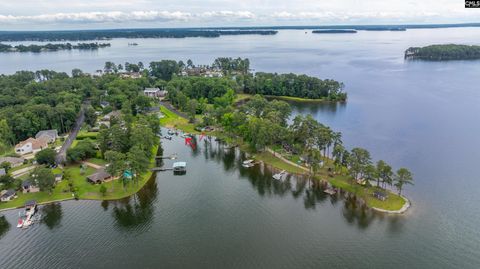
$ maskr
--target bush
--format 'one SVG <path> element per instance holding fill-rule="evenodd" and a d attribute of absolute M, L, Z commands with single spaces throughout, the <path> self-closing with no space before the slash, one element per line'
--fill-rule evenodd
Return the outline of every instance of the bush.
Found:
<path fill-rule="evenodd" d="M 37 153 L 36 153 L 35 157 L 36 161 L 40 164 L 54 165 L 55 163 L 55 158 L 56 154 L 55 150 L 51 149 L 52 148 L 49 148 L 42 150 Z"/>
<path fill-rule="evenodd" d="M 76 162 L 90 158 L 96 156 L 96 152 L 95 145 L 88 139 L 84 140 L 82 140 L 78 143 L 76 147 L 67 150 L 67 158 L 69 162 Z"/>
<path fill-rule="evenodd" d="M 104 195 L 105 197 L 105 195 L 107 191 L 107 187 L 106 189 L 105 185 L 102 184 L 100 187 L 100 190 L 99 190 L 103 197 Z"/>

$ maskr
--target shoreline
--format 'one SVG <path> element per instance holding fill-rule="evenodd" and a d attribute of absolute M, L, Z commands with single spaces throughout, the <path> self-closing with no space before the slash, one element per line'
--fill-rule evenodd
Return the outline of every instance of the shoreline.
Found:
<path fill-rule="evenodd" d="M 348 100 L 329 100 L 324 98 L 314 99 L 290 96 L 285 96 L 265 95 L 261 95 L 263 96 L 267 99 L 273 99 L 286 101 L 311 103 L 343 103 L 347 101 Z M 233 102 L 236 104 L 241 103 L 247 101 L 253 97 L 255 95 L 242 93 L 243 94 L 239 94 L 238 98 Z"/>
<path fill-rule="evenodd" d="M 82 201 L 80 200 L 89 201 L 112 201 L 124 199 L 133 195 L 139 192 L 151 179 L 154 173 L 150 168 L 154 167 L 156 159 L 155 158 L 157 155 L 160 144 L 151 149 L 155 150 L 155 154 L 150 161 L 149 169 L 142 177 L 138 182 L 138 186 L 132 186 L 132 191 L 126 191 L 123 195 L 116 197 L 107 197 L 97 198 L 85 196 L 86 197 L 79 197 L 77 200 Z M 38 205 L 44 205 L 59 202 L 72 200 L 76 200 L 73 196 L 72 192 L 72 197 L 61 199 L 42 201 L 44 202 L 37 202 Z M 0 212 L 8 211 L 22 208 L 24 207 L 24 205 L 9 207 L 0 209 Z M 136 183 L 131 183 L 134 184 Z"/>
<path fill-rule="evenodd" d="M 286 170 L 291 173 L 298 174 L 309 174 L 310 170 L 306 167 L 297 164 L 285 158 L 271 149 L 267 147 L 263 153 L 251 153 L 243 147 L 242 143 L 238 143 L 240 141 L 235 141 L 242 150 L 250 154 L 254 154 L 257 159 L 278 169 Z M 398 196 L 403 199 L 404 203 L 400 209 L 392 210 L 379 208 L 372 205 L 367 205 L 370 209 L 380 212 L 391 214 L 400 214 L 405 212 L 412 206 L 409 200 L 403 196 Z M 200 134 L 196 131 L 191 132 L 181 127 L 190 127 L 187 129 L 193 129 L 193 124 L 186 124 L 189 126 L 179 125 L 167 121 L 177 121 L 179 118 L 184 120 L 175 111 L 171 111 L 172 107 L 163 107 L 171 113 L 176 115 L 178 118 L 167 119 L 163 120 L 168 122 L 168 124 L 164 124 L 164 127 L 169 128 L 175 128 L 189 133 Z M 326 180 L 335 187 L 350 192 L 348 188 L 342 187 L 343 179 L 330 180 L 327 176 Z M 368 203 L 366 198 L 371 198 L 364 195 L 368 195 L 369 188 L 363 195 L 361 193 L 351 192 L 357 195 Z M 222 139 L 222 132 L 214 131 L 208 135 Z M 393 191 L 386 190 L 389 194 L 397 196 Z M 320 181 L 320 173 L 315 177 Z M 246 100 L 244 95 L 242 101 Z M 265 153 L 271 155 L 266 157 Z"/>

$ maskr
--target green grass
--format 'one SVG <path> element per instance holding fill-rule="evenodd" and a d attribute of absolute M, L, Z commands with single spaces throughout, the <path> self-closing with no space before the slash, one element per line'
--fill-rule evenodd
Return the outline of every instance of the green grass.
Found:
<path fill-rule="evenodd" d="M 28 164 L 23 164 L 16 167 L 11 168 L 9 171 L 10 173 L 30 166 L 34 166 L 30 163 L 26 163 Z"/>
<path fill-rule="evenodd" d="M 80 164 L 65 166 L 64 170 L 68 170 L 72 179 L 74 186 L 78 191 L 79 199 L 108 200 L 114 200 L 124 198 L 133 195 L 141 189 L 151 177 L 154 172 L 150 171 L 150 170 L 140 175 L 139 176 L 138 183 L 130 182 L 124 189 L 122 182 L 119 180 L 113 180 L 109 182 L 103 183 L 107 188 L 107 192 L 104 196 L 100 191 L 100 184 L 93 184 L 88 182 L 86 178 L 89 175 L 94 173 L 96 169 L 87 166 L 83 174 L 81 173 Z M 27 200 L 35 200 L 39 203 L 44 203 L 58 200 L 71 199 L 73 198 L 72 193 L 69 191 L 68 180 L 63 180 L 55 186 L 55 187 L 51 195 L 45 192 L 31 193 L 26 194 L 18 193 L 18 198 L 8 202 L 0 202 L 0 209 L 10 209 L 22 207 Z M 151 157 L 149 168 L 153 168 L 155 165 L 155 158 Z M 151 149 L 154 157 L 158 149 L 158 145 Z M 57 173 L 63 172 L 59 168 L 55 168 L 52 172 Z"/>
<path fill-rule="evenodd" d="M 87 159 L 86 161 L 91 163 L 103 166 L 107 164 L 108 162 L 106 160 L 99 158 L 89 158 L 91 159 Z"/>
<path fill-rule="evenodd" d="M 324 102 L 329 101 L 323 98 L 317 99 L 313 99 L 297 97 L 287 96 L 277 96 L 267 95 L 264 97 L 275 99 L 287 101 L 304 102 Z"/>
<path fill-rule="evenodd" d="M 238 95 L 237 93 L 234 101 L 234 103 L 236 103 L 250 99 L 253 95 L 249 94 L 239 93 Z"/>
<path fill-rule="evenodd" d="M 96 140 L 97 138 L 98 133 L 97 132 L 93 132 L 83 131 L 83 130 L 79 132 L 76 138 L 76 140 L 80 140 L 87 139 Z"/>
<path fill-rule="evenodd" d="M 284 170 L 290 173 L 302 174 L 306 172 L 306 171 L 298 167 L 291 165 L 276 157 L 272 154 L 268 152 L 263 152 L 255 154 L 255 158 L 275 167 L 279 169 Z"/>
<path fill-rule="evenodd" d="M 18 198 L 8 202 L 0 202 L 0 209 L 14 208 L 23 207 L 26 201 L 35 200 L 39 203 L 43 203 L 51 201 L 70 199 L 73 198 L 72 193 L 68 191 L 67 193 L 62 191 L 68 189 L 68 182 L 63 181 L 56 185 L 51 194 L 45 192 L 29 193 L 24 194 L 20 192 L 17 192 Z"/>
<path fill-rule="evenodd" d="M 161 106 L 160 109 L 164 116 L 163 118 L 160 118 L 160 124 L 165 127 L 170 128 L 174 128 L 179 129 L 185 132 L 192 133 L 198 133 L 198 132 L 194 130 L 194 124 L 190 123 L 189 123 L 187 119 L 183 118 L 169 110 L 163 106 Z"/>

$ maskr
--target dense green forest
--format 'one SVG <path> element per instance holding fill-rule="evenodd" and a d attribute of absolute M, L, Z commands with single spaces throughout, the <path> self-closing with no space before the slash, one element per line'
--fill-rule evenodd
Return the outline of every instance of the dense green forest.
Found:
<path fill-rule="evenodd" d="M 443 45 L 433 45 L 422 47 L 411 47 L 405 51 L 405 59 L 415 59 L 435 61 L 456 60 L 467 60 L 480 59 L 480 46 L 474 45 L 466 45 L 448 44 Z"/>
<path fill-rule="evenodd" d="M 88 30 L 66 31 L 0 31 L 0 41 L 61 41 L 68 40 L 72 41 L 87 40 L 106 40 L 114 38 L 175 38 L 198 37 L 219 37 L 223 35 L 249 35 L 253 34 L 258 35 L 273 35 L 277 33 L 277 31 L 271 30 L 223 30 L 215 29 L 209 30 L 203 29 L 118 29 L 114 30 Z"/>
<path fill-rule="evenodd" d="M 337 81 L 328 79 L 324 80 L 318 78 L 305 75 L 268 73 L 259 72 L 249 75 L 244 78 L 244 93 L 280 96 L 287 96 L 311 99 L 323 99 L 343 101 L 346 100 L 347 94 L 343 92 L 344 84 Z"/>
<path fill-rule="evenodd" d="M 95 50 L 101 48 L 110 47 L 110 43 L 80 43 L 73 45 L 70 43 L 57 44 L 53 44 L 49 43 L 44 45 L 34 45 L 36 44 L 28 45 L 18 45 L 14 46 L 0 43 L 0 52 L 35 52 L 48 51 L 71 50 Z"/>

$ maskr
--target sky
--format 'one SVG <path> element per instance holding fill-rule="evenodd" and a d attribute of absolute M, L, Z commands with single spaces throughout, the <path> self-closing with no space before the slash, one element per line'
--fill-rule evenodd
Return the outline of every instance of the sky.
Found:
<path fill-rule="evenodd" d="M 85 1 L 75 0 L 0 0 L 0 30 L 35 30 L 80 29 L 131 28 L 190 27 L 252 26 L 293 25 L 372 24 L 402 24 L 411 23 L 416 24 L 480 22 L 480 9 L 465 9 L 463 0 L 300 0 L 155 0 L 89 0 Z"/>

